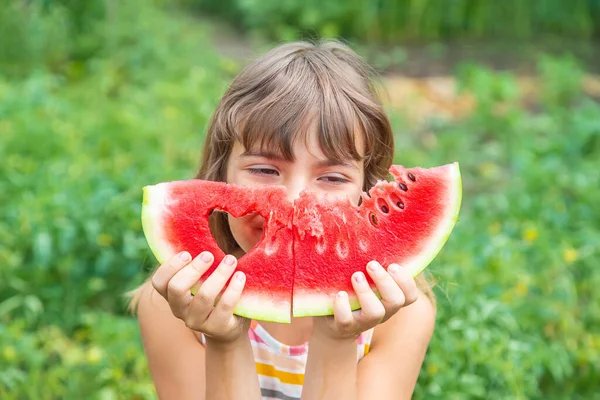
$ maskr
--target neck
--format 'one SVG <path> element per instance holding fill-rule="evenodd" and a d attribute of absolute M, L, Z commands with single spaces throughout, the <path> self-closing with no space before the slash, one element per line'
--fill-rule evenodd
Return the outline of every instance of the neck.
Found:
<path fill-rule="evenodd" d="M 272 336 L 281 343 L 291 346 L 301 345 L 309 341 L 312 331 L 313 325 L 313 321 L 311 317 L 305 317 L 303 318 L 292 318 L 291 323 L 289 324 L 284 324 L 271 322 L 259 321 L 259 324 Z"/>

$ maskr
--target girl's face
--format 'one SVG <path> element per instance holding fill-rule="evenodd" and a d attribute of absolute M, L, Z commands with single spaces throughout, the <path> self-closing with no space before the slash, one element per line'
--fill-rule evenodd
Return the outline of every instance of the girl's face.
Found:
<path fill-rule="evenodd" d="M 286 186 L 289 200 L 293 201 L 303 189 L 307 189 L 316 194 L 326 194 L 330 197 L 349 198 L 354 204 L 358 204 L 362 190 L 364 178 L 363 162 L 350 159 L 340 163 L 329 159 L 321 152 L 316 133 L 309 133 L 308 140 L 297 140 L 293 148 L 295 161 L 287 161 L 280 154 L 245 149 L 241 143 L 235 142 L 227 166 L 227 182 L 243 185 L 281 185 Z M 244 252 L 248 252 L 261 238 L 263 229 L 264 219 L 255 213 L 239 218 L 228 217 L 230 228 L 235 239 Z M 362 143 L 358 142 L 358 147 L 362 155 Z"/>

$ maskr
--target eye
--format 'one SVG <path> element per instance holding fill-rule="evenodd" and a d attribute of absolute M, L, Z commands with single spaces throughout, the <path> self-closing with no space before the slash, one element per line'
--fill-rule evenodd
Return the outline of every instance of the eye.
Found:
<path fill-rule="evenodd" d="M 263 167 L 257 167 L 253 168 L 248 168 L 248 171 L 252 174 L 266 176 L 277 176 L 280 174 L 279 173 L 276 169 Z"/>
<path fill-rule="evenodd" d="M 336 175 L 327 175 L 319 178 L 319 180 L 324 181 L 328 183 L 335 184 L 339 184 L 348 183 L 349 181 L 348 179 L 343 176 L 335 174 Z"/>

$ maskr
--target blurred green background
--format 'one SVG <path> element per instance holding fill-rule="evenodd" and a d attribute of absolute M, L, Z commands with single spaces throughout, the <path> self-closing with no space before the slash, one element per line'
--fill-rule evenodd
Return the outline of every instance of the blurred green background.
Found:
<path fill-rule="evenodd" d="M 397 163 L 427 167 L 458 160 L 464 175 L 464 200 L 459 222 L 445 248 L 428 269 L 435 280 L 439 309 L 437 327 L 413 398 L 419 399 L 600 399 L 600 0 L 510 0 L 499 2 L 476 0 L 433 1 L 423 0 L 335 1 L 255 0 L 3 0 L 0 15 L 0 399 L 155 399 L 135 319 L 127 314 L 123 293 L 141 283 L 156 263 L 143 238 L 140 221 L 141 186 L 161 181 L 192 178 L 198 165 L 205 127 L 221 94 L 243 64 L 277 42 L 304 38 L 343 37 L 381 72 L 380 85 L 396 131 Z"/>

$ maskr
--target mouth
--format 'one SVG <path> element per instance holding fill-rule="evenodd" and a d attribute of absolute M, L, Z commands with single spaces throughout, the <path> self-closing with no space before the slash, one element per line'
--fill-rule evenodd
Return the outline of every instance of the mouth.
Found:
<path fill-rule="evenodd" d="M 254 230 L 262 232 L 264 229 L 265 220 L 261 216 L 257 215 L 251 219 L 250 223 L 250 227 Z"/>

